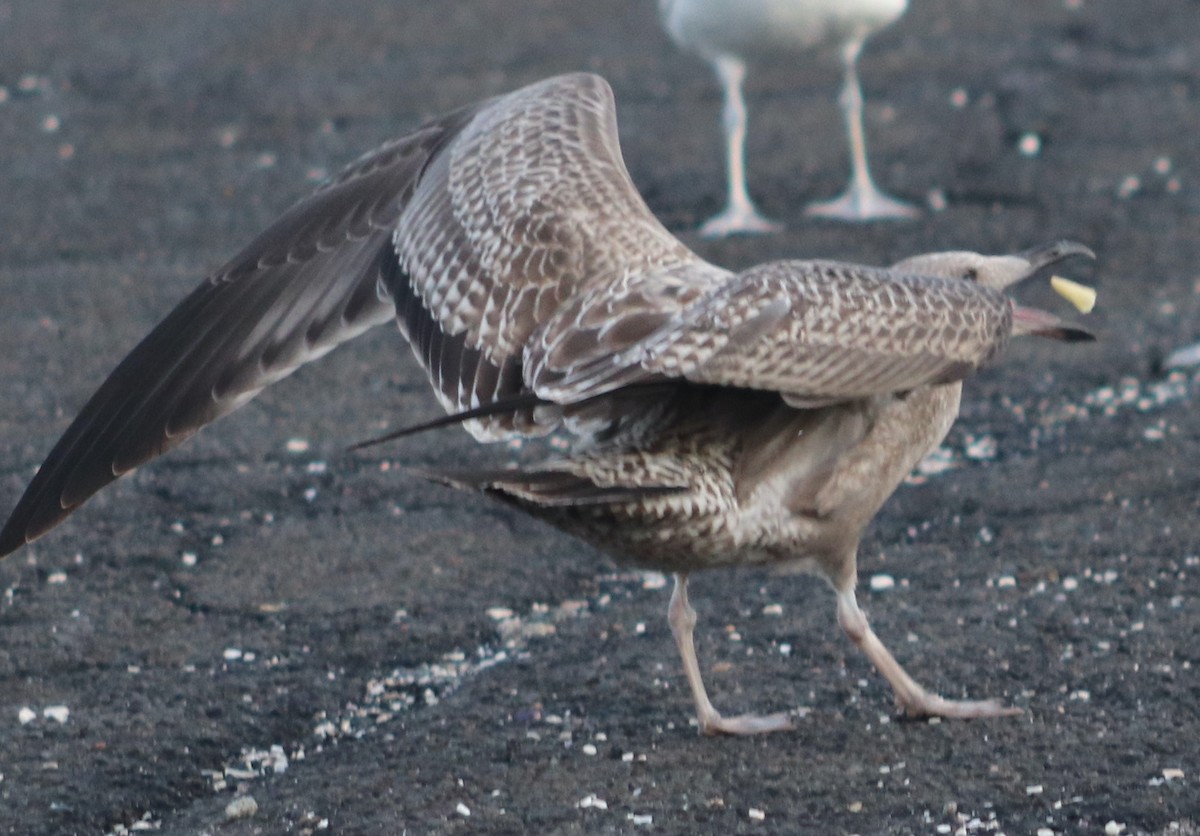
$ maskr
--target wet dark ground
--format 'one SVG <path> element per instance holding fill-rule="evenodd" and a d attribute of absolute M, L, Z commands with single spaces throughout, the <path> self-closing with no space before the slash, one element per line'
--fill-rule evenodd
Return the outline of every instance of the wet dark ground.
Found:
<path fill-rule="evenodd" d="M 730 572 L 694 578 L 699 644 L 715 703 L 730 710 L 804 709 L 795 733 L 743 740 L 699 738 L 665 619 L 668 590 L 509 510 L 412 481 L 389 465 L 458 462 L 484 455 L 457 430 L 352 457 L 343 445 L 437 411 L 398 333 L 381 328 L 284 383 L 170 456 L 115 484 L 55 533 L 0 566 L 0 831 L 17 834 L 110 832 L 141 825 L 169 833 L 629 832 L 1026 833 L 1193 832 L 1200 817 L 1200 687 L 1197 676 L 1200 421 L 1195 377 L 1161 370 L 1164 355 L 1200 337 L 1200 3 L 922 1 L 869 47 L 862 64 L 876 177 L 895 194 L 948 204 L 917 222 L 844 227 L 805 219 L 802 204 L 840 190 L 846 169 L 833 61 L 761 67 L 752 74 L 751 188 L 789 227 L 783 236 L 708 244 L 688 234 L 722 199 L 716 88 L 706 67 L 665 41 L 650 2 L 132 2 L 0 2 L 0 504 L 6 512 L 69 418 L 118 359 L 175 301 L 328 171 L 439 111 L 564 70 L 594 69 L 616 88 L 627 163 L 653 209 L 703 254 L 732 268 L 790 255 L 884 263 L 931 248 L 1007 252 L 1066 236 L 1093 246 L 1100 262 L 1072 271 L 1101 289 L 1095 347 L 1025 344 L 967 386 L 962 417 L 947 442 L 953 468 L 900 489 L 863 540 L 861 598 L 878 631 L 917 678 L 948 695 L 1001 696 L 1026 710 L 1018 719 L 933 724 L 895 720 L 887 687 L 836 628 L 832 595 L 815 580 Z M 225 805 L 248 793 L 258 811 L 232 820 Z M 1022 297 L 1063 310 L 1043 286 Z M 1018 150 L 1027 133 L 1041 139 L 1036 156 Z"/>

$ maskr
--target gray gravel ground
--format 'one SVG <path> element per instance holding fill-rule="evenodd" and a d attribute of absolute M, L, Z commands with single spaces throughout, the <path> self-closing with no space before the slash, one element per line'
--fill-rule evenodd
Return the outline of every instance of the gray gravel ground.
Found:
<path fill-rule="evenodd" d="M 752 75 L 751 188 L 787 234 L 708 244 L 687 233 L 722 202 L 717 90 L 706 66 L 667 43 L 650 2 L 424 2 L 0 1 L 0 508 L 9 509 L 58 433 L 123 352 L 197 282 L 327 172 L 437 112 L 565 70 L 594 69 L 616 88 L 628 165 L 654 211 L 705 255 L 732 268 L 790 255 L 885 263 L 919 251 L 963 247 L 1002 253 L 1067 236 L 1091 244 L 1101 260 L 1073 274 L 1100 287 L 1095 347 L 1025 344 L 967 386 L 962 418 L 946 444 L 950 466 L 895 495 L 863 541 L 863 601 L 878 631 L 919 679 L 949 695 L 1002 696 L 1027 710 L 1017 719 L 932 724 L 894 719 L 887 688 L 836 629 L 832 596 L 816 581 L 743 572 L 695 578 L 700 650 L 718 706 L 804 710 L 797 732 L 747 740 L 700 739 L 665 620 L 667 590 L 508 510 L 415 482 L 392 467 L 487 457 L 457 431 L 349 457 L 343 445 L 437 411 L 398 334 L 385 328 L 301 372 L 175 453 L 111 487 L 57 532 L 0 564 L 0 832 L 18 834 L 103 833 L 143 827 L 185 834 L 466 832 L 1195 833 L 1200 814 L 1200 688 L 1197 677 L 1200 425 L 1195 370 L 1165 374 L 1161 358 L 1200 337 L 1200 2 L 923 0 L 869 47 L 862 64 L 876 177 L 892 193 L 948 205 L 916 222 L 853 227 L 805 220 L 803 203 L 838 191 L 846 172 L 833 61 L 759 67 Z M 1045 288 L 1028 287 L 1026 300 L 1060 307 Z"/>

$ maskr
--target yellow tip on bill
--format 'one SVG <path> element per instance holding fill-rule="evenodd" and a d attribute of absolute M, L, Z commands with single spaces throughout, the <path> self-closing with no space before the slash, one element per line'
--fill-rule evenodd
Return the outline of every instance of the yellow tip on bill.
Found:
<path fill-rule="evenodd" d="M 1060 276 L 1052 276 L 1049 282 L 1055 291 L 1073 305 L 1082 313 L 1088 313 L 1092 311 L 1095 305 L 1097 297 L 1097 291 L 1093 288 Z"/>

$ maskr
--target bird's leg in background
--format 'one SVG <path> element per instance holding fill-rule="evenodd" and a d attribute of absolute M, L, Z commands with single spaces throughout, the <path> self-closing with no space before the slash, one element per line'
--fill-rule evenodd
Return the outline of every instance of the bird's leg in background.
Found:
<path fill-rule="evenodd" d="M 727 203 L 722 212 L 705 222 L 699 230 L 703 237 L 721 237 L 735 233 L 770 233 L 780 231 L 782 226 L 762 216 L 749 196 L 746 179 L 745 150 L 748 116 L 743 93 L 743 86 L 746 70 L 745 63 L 731 56 L 720 56 L 713 62 L 723 89 L 722 122 L 726 147 L 727 177 Z"/>
<path fill-rule="evenodd" d="M 895 218 L 916 218 L 920 213 L 916 207 L 888 196 L 880 191 L 873 182 L 868 163 L 863 119 L 864 101 L 857 71 L 857 61 L 865 39 L 857 37 L 843 46 L 842 55 L 844 66 L 844 86 L 839 98 L 850 148 L 851 174 L 850 184 L 842 195 L 830 201 L 810 204 L 806 209 L 806 214 L 848 221 Z"/>
<path fill-rule="evenodd" d="M 839 625 L 850 638 L 867 656 L 875 667 L 893 687 L 897 703 L 904 713 L 912 717 L 979 718 L 1021 714 L 1021 709 L 1005 706 L 996 700 L 968 701 L 948 700 L 929 692 L 911 678 L 883 644 L 871 628 L 865 615 L 856 602 L 852 572 L 848 587 L 837 591 Z"/>
<path fill-rule="evenodd" d="M 693 632 L 697 617 L 688 600 L 686 573 L 675 573 L 674 578 L 675 583 L 669 606 L 668 621 L 681 655 L 684 669 L 695 703 L 700 731 L 707 735 L 727 734 L 736 735 L 754 734 L 793 729 L 793 724 L 790 717 L 784 713 L 760 716 L 756 715 L 747 715 L 725 718 L 712 706 L 705 689 L 693 643 Z"/>

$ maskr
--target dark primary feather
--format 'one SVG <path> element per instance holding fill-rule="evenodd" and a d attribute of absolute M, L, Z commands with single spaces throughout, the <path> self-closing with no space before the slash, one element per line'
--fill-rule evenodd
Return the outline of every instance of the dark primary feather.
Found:
<path fill-rule="evenodd" d="M 392 317 L 393 305 L 379 294 L 379 275 L 395 261 L 390 246 L 391 231 L 424 165 L 473 114 L 469 108 L 450 115 L 357 161 L 330 183 L 296 205 L 196 289 L 130 352 L 82 409 L 39 469 L 0 535 L 0 554 L 6 554 L 49 530 L 108 482 L 181 443 L 199 428 L 238 407 L 262 389 L 345 340 Z"/>

